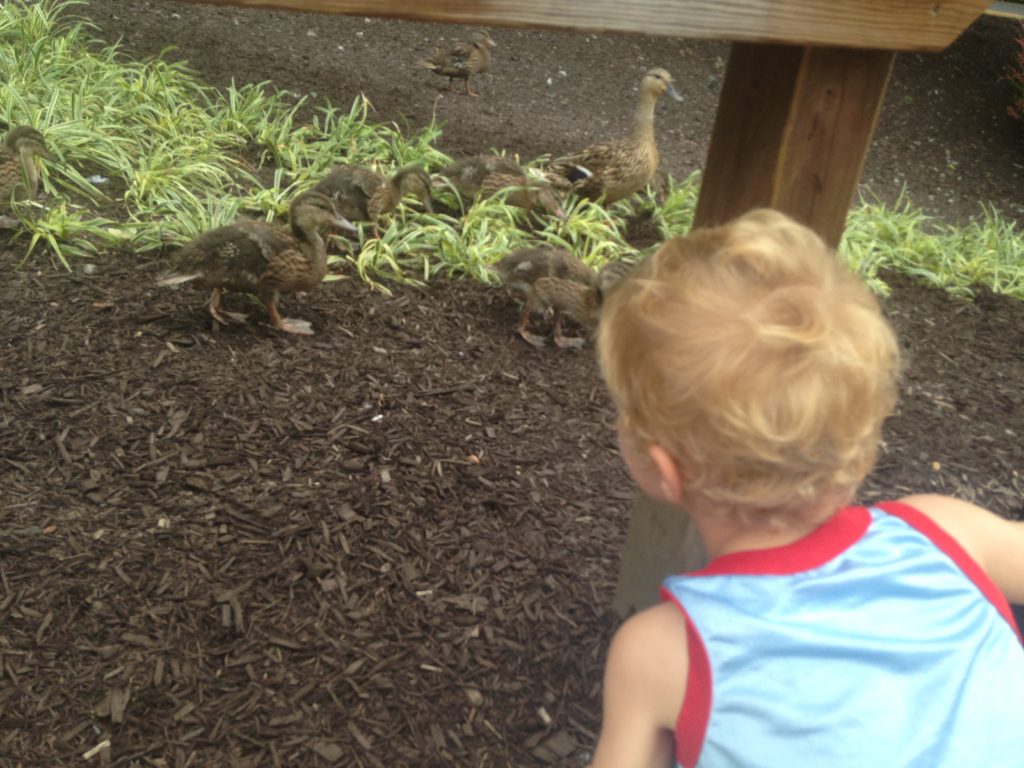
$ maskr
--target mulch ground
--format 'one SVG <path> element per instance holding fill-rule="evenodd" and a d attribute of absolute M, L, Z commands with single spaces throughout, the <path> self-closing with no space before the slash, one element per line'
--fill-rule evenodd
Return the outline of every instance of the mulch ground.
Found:
<path fill-rule="evenodd" d="M 89 274 L 20 263 L 22 250 L 0 255 L 0 296 L 3 308 L 0 383 L 0 765 L 75 766 L 93 748 L 92 764 L 121 766 L 408 765 L 435 766 L 586 765 L 599 726 L 601 665 L 616 618 L 608 612 L 633 491 L 615 451 L 613 415 L 589 347 L 583 352 L 531 348 L 515 335 L 517 308 L 503 291 L 462 281 L 376 293 L 352 279 L 286 301 L 285 312 L 312 321 L 315 338 L 287 337 L 262 324 L 262 310 L 250 305 L 251 325 L 212 331 L 200 290 L 155 288 L 160 264 L 110 257 Z M 1009 515 L 1021 515 L 1024 417 L 1018 388 L 1024 372 L 1024 304 L 987 294 L 970 303 L 898 279 L 888 306 L 908 349 L 909 366 L 901 411 L 890 423 L 883 460 L 865 489 L 865 499 L 930 488 L 962 494 Z"/>
<path fill-rule="evenodd" d="M 314 764 L 313 754 L 341 764 L 520 764 L 526 755 L 566 754 L 593 741 L 602 655 L 613 623 L 604 616 L 631 491 L 616 455 L 610 410 L 591 355 L 534 349 L 514 336 L 518 310 L 502 293 L 462 282 L 382 296 L 351 280 L 334 283 L 287 307 L 320 330 L 314 339 L 287 338 L 260 324 L 212 333 L 198 291 L 156 289 L 148 266 L 103 264 L 93 276 L 17 270 L 9 253 L 4 259 L 3 407 L 0 467 L 4 491 L 0 578 L 0 648 L 7 685 L 0 686 L 0 763 L 37 766 L 71 762 L 93 745 L 111 738 L 113 764 L 238 765 Z"/>
<path fill-rule="evenodd" d="M 68 274 L 5 235 L 0 244 L 0 766 L 530 766 L 587 764 L 599 725 L 602 662 L 618 619 L 609 612 L 633 490 L 615 450 L 613 414 L 591 353 L 532 348 L 515 335 L 517 308 L 502 291 L 461 281 L 375 293 L 356 280 L 334 282 L 284 303 L 285 313 L 312 321 L 315 338 L 288 338 L 265 326 L 263 310 L 250 304 L 251 325 L 212 330 L 199 289 L 157 289 L 160 262 L 105 253 L 90 274 L 81 263 Z M 410 62 L 459 28 L 200 6 L 161 0 L 94 0 L 78 9 L 135 55 L 155 55 L 171 43 L 213 84 L 263 81 L 345 105 L 362 90 L 378 108 L 374 118 L 416 129 L 438 111 L 446 151 L 464 155 L 498 146 L 531 157 L 618 135 L 629 117 L 638 72 L 655 63 L 672 69 L 687 108 L 659 107 L 659 134 L 667 169 L 681 177 L 702 163 L 728 49 L 713 43 L 498 30 L 499 57 L 479 100 L 450 98 Z M 1024 304 L 982 292 L 973 303 L 889 275 L 894 291 L 887 305 L 908 353 L 901 409 L 889 423 L 880 464 L 863 489 L 865 501 L 928 489 L 962 495 L 1009 516 L 1023 516 Z M 1016 32 L 983 19 L 945 54 L 901 56 L 865 172 L 872 188 L 888 197 L 905 184 L 931 212 L 953 220 L 978 213 L 978 201 L 1001 201 L 1017 216 L 1019 128 L 1004 116 L 1008 84 L 1001 78 Z M 640 226 L 629 232 L 634 245 L 649 245 L 651 233 Z"/>

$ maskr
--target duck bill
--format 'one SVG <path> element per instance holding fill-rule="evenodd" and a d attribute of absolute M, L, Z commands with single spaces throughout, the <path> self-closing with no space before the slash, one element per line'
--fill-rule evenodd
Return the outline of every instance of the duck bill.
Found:
<path fill-rule="evenodd" d="M 334 228 L 340 231 L 354 234 L 358 233 L 358 228 L 342 216 L 339 215 L 334 218 L 333 223 Z"/>
<path fill-rule="evenodd" d="M 678 102 L 682 102 L 683 98 L 676 89 L 672 83 L 667 84 L 666 92 L 671 98 Z"/>

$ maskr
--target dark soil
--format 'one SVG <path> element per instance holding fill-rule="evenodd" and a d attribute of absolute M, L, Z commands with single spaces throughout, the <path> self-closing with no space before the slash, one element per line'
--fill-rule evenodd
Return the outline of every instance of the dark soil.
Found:
<path fill-rule="evenodd" d="M 81 755 L 108 740 L 91 764 L 130 766 L 429 766 L 586 765 L 599 726 L 601 663 L 617 619 L 608 612 L 633 490 L 616 454 L 611 411 L 591 354 L 529 347 L 514 334 L 518 309 L 502 292 L 462 281 L 379 294 L 350 278 L 285 301 L 289 313 L 310 320 L 319 334 L 311 339 L 286 337 L 258 323 L 211 331 L 200 291 L 157 289 L 158 258 L 99 260 L 94 271 L 56 272 L 46 263 L 20 265 L 26 243 L 17 240 L 0 254 L 0 727 L 0 766 L 86 765 Z M 102 0 L 82 8 L 110 41 L 124 35 L 128 51 L 151 56 L 171 42 L 212 83 L 272 79 L 280 86 L 346 103 L 362 88 L 384 118 L 423 124 L 435 104 L 446 125 L 442 148 L 457 155 L 500 146 L 527 155 L 561 151 L 623 129 L 639 71 L 657 63 L 671 68 L 689 101 L 682 113 L 662 104 L 659 131 L 667 168 L 679 176 L 701 165 L 727 49 L 718 44 L 498 30 L 495 72 L 480 80 L 481 99 L 446 94 L 409 60 L 461 29 L 325 16 L 238 11 L 142 0 Z M 894 290 L 887 306 L 907 349 L 908 368 L 899 412 L 888 424 L 884 454 L 862 493 L 865 500 L 927 490 L 958 494 L 1010 516 L 1022 516 L 1024 304 L 983 291 L 970 302 L 888 275 Z M 949 220 L 971 215 L 984 199 L 1020 212 L 1017 126 L 1004 117 L 1007 93 L 997 78 L 1014 50 L 1008 21 L 983 19 L 947 54 L 901 58 L 866 174 L 874 190 L 889 196 L 905 181 L 915 200 Z"/>

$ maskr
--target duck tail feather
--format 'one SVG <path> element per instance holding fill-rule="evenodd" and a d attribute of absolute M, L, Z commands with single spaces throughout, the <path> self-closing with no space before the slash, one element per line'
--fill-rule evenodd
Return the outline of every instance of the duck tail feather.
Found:
<path fill-rule="evenodd" d="M 157 280 L 157 284 L 161 286 L 177 285 L 183 283 L 196 279 L 200 277 L 200 273 L 180 273 L 178 274 L 173 274 L 162 277 Z"/>

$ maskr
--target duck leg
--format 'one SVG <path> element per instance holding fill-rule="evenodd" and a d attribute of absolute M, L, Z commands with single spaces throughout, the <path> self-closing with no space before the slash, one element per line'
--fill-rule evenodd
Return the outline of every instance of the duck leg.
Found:
<path fill-rule="evenodd" d="M 223 288 L 216 287 L 212 289 L 210 298 L 208 302 L 210 314 L 215 321 L 225 325 L 232 323 L 246 323 L 247 317 L 244 313 L 230 312 L 221 309 L 220 304 L 223 292 Z"/>
<path fill-rule="evenodd" d="M 546 345 L 546 338 L 532 333 L 527 330 L 528 321 L 533 307 L 534 297 L 532 290 L 530 291 L 523 311 L 519 327 L 519 333 L 522 338 L 532 345 L 537 347 L 542 348 Z"/>
<path fill-rule="evenodd" d="M 480 96 L 481 94 L 472 90 L 470 83 L 470 78 L 467 77 L 465 80 L 466 91 L 467 95 L 472 96 Z"/>
<path fill-rule="evenodd" d="M 554 327 L 554 341 L 557 346 L 561 348 L 571 348 L 578 349 L 583 347 L 585 343 L 582 338 L 564 336 L 562 330 L 562 314 L 559 310 L 555 310 Z"/>
<path fill-rule="evenodd" d="M 278 295 L 276 291 L 264 300 L 269 314 L 271 322 L 274 327 L 282 331 L 298 335 L 315 335 L 309 322 L 299 319 L 289 318 L 285 318 L 281 316 L 276 306 Z"/>
<path fill-rule="evenodd" d="M 449 76 L 449 81 L 447 89 L 449 92 L 453 91 L 453 84 L 454 78 L 451 76 Z"/>

